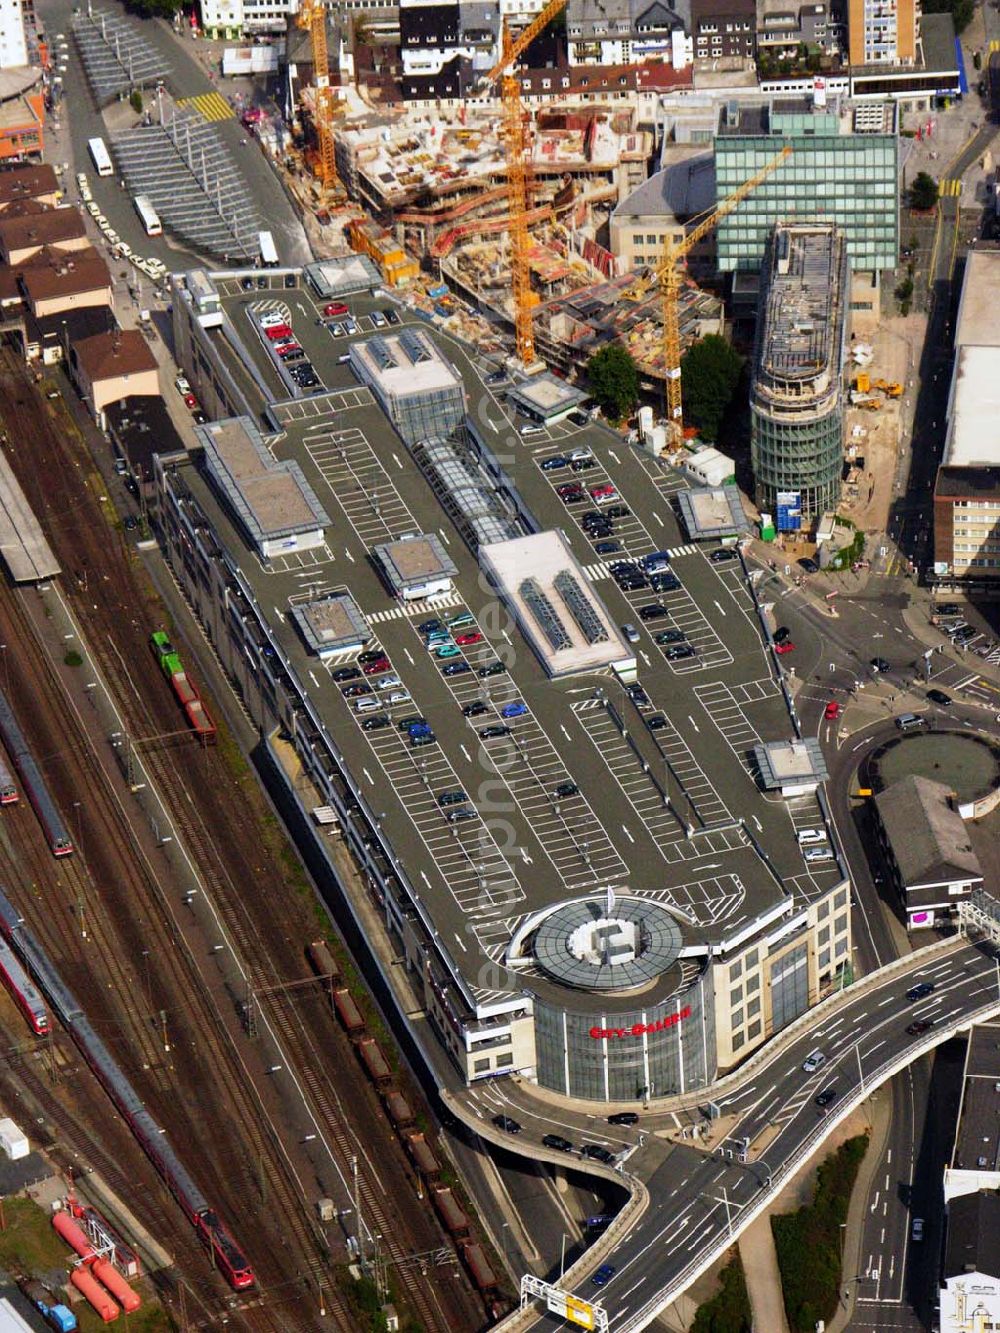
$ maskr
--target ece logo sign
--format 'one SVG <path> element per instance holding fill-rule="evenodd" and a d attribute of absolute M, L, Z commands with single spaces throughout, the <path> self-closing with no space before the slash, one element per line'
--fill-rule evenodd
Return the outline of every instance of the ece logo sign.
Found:
<path fill-rule="evenodd" d="M 637 1023 L 627 1028 L 606 1028 L 594 1026 L 589 1029 L 589 1036 L 594 1040 L 613 1039 L 631 1037 L 636 1037 L 665 1030 L 690 1017 L 691 1013 L 691 1006 L 687 1006 L 675 1014 L 668 1015 L 650 1024 Z"/>

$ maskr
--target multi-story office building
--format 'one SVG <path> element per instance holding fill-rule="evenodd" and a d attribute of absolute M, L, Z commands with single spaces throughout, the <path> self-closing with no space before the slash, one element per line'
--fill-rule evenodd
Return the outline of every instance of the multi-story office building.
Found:
<path fill-rule="evenodd" d="M 827 222 L 777 225 L 773 232 L 764 280 L 751 387 L 751 454 L 756 500 L 761 510 L 777 516 L 779 529 L 799 530 L 836 506 L 840 496 L 844 430 L 843 376 L 849 272 L 844 236 L 837 227 Z"/>
<path fill-rule="evenodd" d="M 843 230 L 852 269 L 856 272 L 895 268 L 898 261 L 899 234 L 897 109 L 892 102 L 855 103 L 836 102 L 824 108 L 802 98 L 776 99 L 759 105 L 735 104 L 721 108 L 715 145 L 717 199 L 720 203 L 775 158 L 784 146 L 792 147 L 792 156 L 771 173 L 717 228 L 718 268 L 733 272 L 757 272 L 763 260 L 771 229 L 776 222 L 823 217 Z"/>
<path fill-rule="evenodd" d="M 985 586 L 1000 582 L 1000 446 L 997 441 L 996 422 L 1000 409 L 1000 334 L 995 315 L 1000 296 L 1000 252 L 972 250 L 968 256 L 955 335 L 955 355 L 944 450 L 936 481 L 934 501 L 934 574 L 940 581 Z"/>
<path fill-rule="evenodd" d="M 701 65 L 711 67 L 715 62 L 752 61 L 755 53 L 757 17 L 755 0 L 726 0 L 721 4 L 716 0 L 691 0 L 691 28 L 694 45 L 694 59 Z"/>
<path fill-rule="evenodd" d="M 913 65 L 916 55 L 916 6 L 913 0 L 847 0 L 849 58 L 852 65 Z"/>

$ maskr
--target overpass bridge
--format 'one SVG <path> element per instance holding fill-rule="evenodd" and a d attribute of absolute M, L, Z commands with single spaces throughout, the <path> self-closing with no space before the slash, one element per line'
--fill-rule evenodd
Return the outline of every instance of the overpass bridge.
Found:
<path fill-rule="evenodd" d="M 631 1196 L 613 1224 L 564 1276 L 554 1303 L 562 1311 L 566 1300 L 596 1309 L 570 1320 L 583 1326 L 629 1333 L 645 1328 L 727 1252 L 743 1230 L 765 1211 L 838 1125 L 899 1071 L 951 1037 L 1000 1014 L 1000 903 L 981 891 L 962 910 L 962 933 L 894 961 L 809 1010 L 739 1069 L 699 1093 L 658 1102 L 653 1115 L 644 1115 L 638 1142 L 614 1170 L 576 1159 L 572 1167 L 616 1180 Z M 465 1098 L 448 1098 L 455 1112 L 480 1135 L 504 1147 L 566 1168 L 567 1155 L 545 1149 L 539 1138 L 551 1129 L 573 1138 L 573 1116 L 554 1105 L 531 1101 L 526 1089 L 509 1107 L 525 1126 L 516 1143 L 492 1126 L 482 1110 Z M 523 1279 L 521 1307 L 498 1327 L 510 1333 L 536 1328 L 566 1328 L 565 1316 L 540 1308 L 538 1279 Z M 705 1138 L 683 1137 L 674 1113 L 710 1102 L 722 1113 Z M 601 1262 L 614 1265 L 614 1276 L 598 1291 L 588 1279 Z M 935 988 L 923 999 L 910 1002 L 905 993 L 920 981 Z M 825 1056 L 820 1070 L 809 1073 L 801 1066 L 813 1050 Z M 593 1114 L 579 1114 L 579 1131 L 593 1139 Z M 819 1109 L 814 1098 L 832 1087 L 837 1099 Z"/>

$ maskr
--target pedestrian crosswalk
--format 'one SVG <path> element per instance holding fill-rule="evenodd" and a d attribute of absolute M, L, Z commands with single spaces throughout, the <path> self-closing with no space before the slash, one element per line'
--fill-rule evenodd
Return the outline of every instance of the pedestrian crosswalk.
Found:
<path fill-rule="evenodd" d="M 939 197 L 957 197 L 961 195 L 962 191 L 962 181 L 960 177 L 957 179 L 942 179 L 939 183 Z"/>
<path fill-rule="evenodd" d="M 457 593 L 452 592 L 436 597 L 423 598 L 408 604 L 368 614 L 366 618 L 370 624 L 378 624 L 393 620 L 413 617 L 444 608 L 445 609 L 458 605 L 461 600 Z"/>
<path fill-rule="evenodd" d="M 218 121 L 234 118 L 235 113 L 232 107 L 220 93 L 214 91 L 186 98 L 178 99 L 177 105 L 195 110 L 207 121 Z"/>
<path fill-rule="evenodd" d="M 583 572 L 588 581 L 593 582 L 610 577 L 610 562 L 597 562 L 583 566 Z M 690 543 L 667 550 L 666 554 L 672 559 L 697 553 L 699 548 L 695 543 Z M 627 553 L 623 553 L 618 559 L 628 559 Z"/>

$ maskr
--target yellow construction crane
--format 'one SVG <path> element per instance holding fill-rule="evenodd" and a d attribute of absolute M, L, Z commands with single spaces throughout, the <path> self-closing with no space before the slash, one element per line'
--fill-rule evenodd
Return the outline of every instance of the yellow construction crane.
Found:
<path fill-rule="evenodd" d="M 760 170 L 741 185 L 677 243 L 667 238 L 663 260 L 654 272 L 641 279 L 628 290 L 631 295 L 641 294 L 658 279 L 661 285 L 662 311 L 669 447 L 674 451 L 683 445 L 683 422 L 680 360 L 679 297 L 681 281 L 681 262 L 698 242 L 714 228 L 791 155 L 792 149 L 786 146 Z"/>
<path fill-rule="evenodd" d="M 503 135 L 508 157 L 512 286 L 514 303 L 516 355 L 524 367 L 535 363 L 533 331 L 533 296 L 530 279 L 528 219 L 531 163 L 527 160 L 520 82 L 513 68 L 517 59 L 553 18 L 564 9 L 568 0 L 551 0 L 515 39 L 511 38 L 506 18 L 503 23 L 501 57 L 486 76 L 487 91 L 499 78 L 503 116 Z"/>
<path fill-rule="evenodd" d="M 334 141 L 332 123 L 336 113 L 334 96 L 330 86 L 328 49 L 326 31 L 327 10 L 321 0 L 304 0 L 296 17 L 299 26 L 310 31 L 315 96 L 313 117 L 318 143 L 318 153 L 315 165 L 315 174 L 323 187 L 329 188 L 337 184 Z"/>

